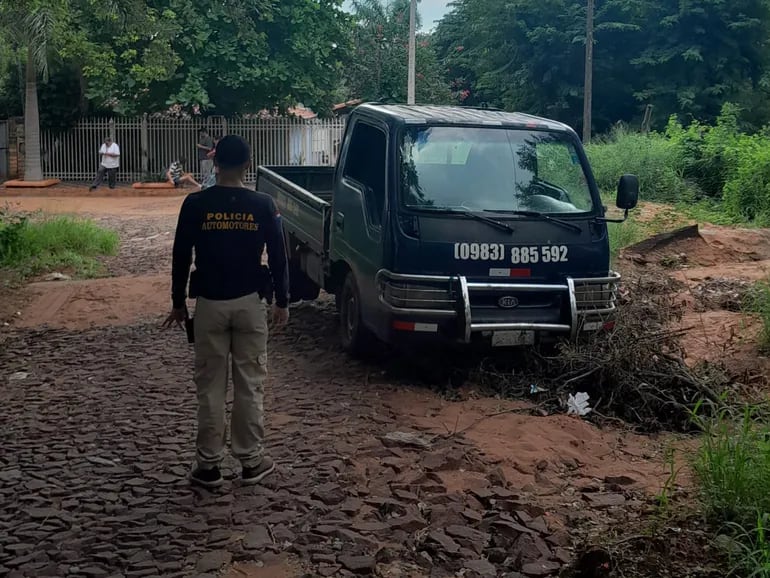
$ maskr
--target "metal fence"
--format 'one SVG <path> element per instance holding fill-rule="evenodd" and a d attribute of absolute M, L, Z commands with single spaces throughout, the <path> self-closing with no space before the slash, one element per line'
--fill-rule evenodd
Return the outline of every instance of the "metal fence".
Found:
<path fill-rule="evenodd" d="M 236 118 L 210 117 L 206 119 L 159 119 L 145 116 L 139 118 L 85 119 L 66 132 L 44 131 L 41 136 L 41 148 L 43 171 L 46 178 L 57 178 L 69 181 L 89 181 L 94 177 L 99 165 L 98 151 L 106 136 L 110 135 L 121 148 L 120 166 L 117 177 L 121 181 L 135 181 L 159 178 L 174 159 L 186 159 L 185 168 L 196 175 L 200 172 L 196 147 L 199 129 L 206 126 L 213 137 L 220 137 L 227 134 L 236 134 L 245 138 L 252 146 L 252 170 L 248 178 L 252 178 L 256 165 L 331 165 L 335 163 L 345 125 L 345 118 L 307 120 L 294 118 Z"/>

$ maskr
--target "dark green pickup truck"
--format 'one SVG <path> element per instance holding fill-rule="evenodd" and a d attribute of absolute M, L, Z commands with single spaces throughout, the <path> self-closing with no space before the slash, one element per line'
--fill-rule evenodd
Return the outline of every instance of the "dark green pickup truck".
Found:
<path fill-rule="evenodd" d="M 612 322 L 620 276 L 611 270 L 606 213 L 581 143 L 572 129 L 554 121 L 516 113 L 455 107 L 379 105 L 367 104 L 357 107 L 350 116 L 336 167 L 259 167 L 257 189 L 273 196 L 282 214 L 289 258 L 292 302 L 316 299 L 322 289 L 337 296 L 344 347 L 356 354 L 378 340 L 397 344 L 416 337 L 495 346 L 525 345 L 562 336 L 575 338 L 580 332 L 606 329 Z M 626 174 L 619 180 L 617 206 L 627 212 L 637 204 L 638 179 Z"/>

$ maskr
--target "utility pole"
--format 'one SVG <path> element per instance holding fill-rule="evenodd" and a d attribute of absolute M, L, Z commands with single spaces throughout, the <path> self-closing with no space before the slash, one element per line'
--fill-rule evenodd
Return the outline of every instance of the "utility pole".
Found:
<path fill-rule="evenodd" d="M 583 122 L 583 144 L 589 144 L 591 139 L 592 111 L 592 83 L 593 61 L 594 12 L 594 0 L 587 0 L 586 25 L 585 73 L 584 84 L 584 99 Z"/>
<path fill-rule="evenodd" d="M 409 34 L 408 55 L 408 76 L 407 99 L 407 104 L 415 104 L 415 64 L 416 58 L 415 54 L 416 48 L 416 26 L 417 4 L 417 0 L 410 0 Z"/>

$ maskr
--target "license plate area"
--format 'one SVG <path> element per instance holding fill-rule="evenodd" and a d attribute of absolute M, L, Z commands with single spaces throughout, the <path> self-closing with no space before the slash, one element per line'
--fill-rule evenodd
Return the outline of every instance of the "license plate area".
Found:
<path fill-rule="evenodd" d="M 534 344 L 535 336 L 535 331 L 519 330 L 508 330 L 504 331 L 494 331 L 492 334 L 492 347 L 506 347 L 532 345 Z"/>

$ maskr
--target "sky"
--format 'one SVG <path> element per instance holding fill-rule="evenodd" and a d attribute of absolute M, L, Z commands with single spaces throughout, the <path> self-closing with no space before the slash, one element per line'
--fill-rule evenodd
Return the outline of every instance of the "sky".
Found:
<path fill-rule="evenodd" d="M 418 2 L 418 10 L 422 18 L 422 28 L 426 30 L 430 30 L 434 28 L 437 21 L 449 11 L 448 5 L 450 0 L 422 0 Z M 350 9 L 350 2 L 346 1 L 344 5 L 346 9 Z"/>

